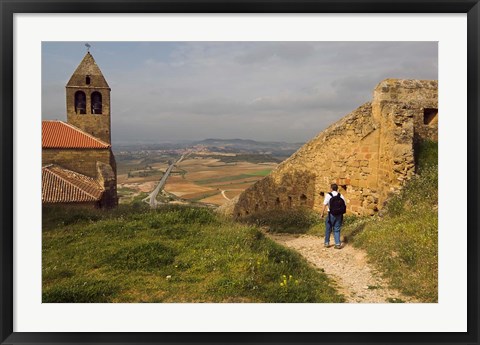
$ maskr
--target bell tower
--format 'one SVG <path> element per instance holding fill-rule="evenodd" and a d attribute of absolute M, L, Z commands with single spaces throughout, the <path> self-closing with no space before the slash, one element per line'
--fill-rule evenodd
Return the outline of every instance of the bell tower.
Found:
<path fill-rule="evenodd" d="M 111 90 L 102 73 L 89 51 L 83 58 L 71 77 L 66 86 L 66 94 L 67 122 L 105 142 L 111 144 L 110 92 Z"/>

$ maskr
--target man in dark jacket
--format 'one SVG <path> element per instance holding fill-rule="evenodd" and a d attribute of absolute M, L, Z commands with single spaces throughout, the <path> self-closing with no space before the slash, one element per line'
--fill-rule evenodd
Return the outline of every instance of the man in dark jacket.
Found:
<path fill-rule="evenodd" d="M 326 224 L 325 239 L 324 245 L 326 248 L 330 247 L 330 236 L 333 228 L 334 239 L 335 243 L 335 249 L 341 249 L 340 232 L 342 224 L 343 218 L 343 213 L 341 214 L 335 215 L 330 212 L 330 202 L 332 198 L 338 195 L 338 185 L 334 183 L 331 186 L 331 192 L 325 194 L 324 205 L 322 212 L 321 217 L 324 218 L 325 209 L 329 209 L 328 210 L 325 226 Z M 346 203 L 344 197 L 340 193 L 340 198 Z"/>

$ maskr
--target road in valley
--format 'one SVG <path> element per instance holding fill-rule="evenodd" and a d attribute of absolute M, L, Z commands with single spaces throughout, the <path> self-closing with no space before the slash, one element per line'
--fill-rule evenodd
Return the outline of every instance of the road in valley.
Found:
<path fill-rule="evenodd" d="M 175 165 L 179 164 L 185 157 L 185 156 L 190 153 L 185 153 L 175 162 L 171 163 L 167 169 L 159 182 L 157 186 L 143 201 L 148 203 L 149 204 L 151 208 L 156 208 L 159 203 L 156 199 L 159 192 L 163 189 L 170 174 Z"/>
<path fill-rule="evenodd" d="M 226 190 L 222 190 L 221 193 L 223 197 L 227 200 L 231 200 L 226 196 L 226 193 L 225 195 Z"/>

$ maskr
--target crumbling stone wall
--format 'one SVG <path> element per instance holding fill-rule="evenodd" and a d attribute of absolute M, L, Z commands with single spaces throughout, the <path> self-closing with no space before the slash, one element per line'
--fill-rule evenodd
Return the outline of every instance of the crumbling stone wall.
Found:
<path fill-rule="evenodd" d="M 438 140 L 438 81 L 401 80 L 388 79 L 383 81 L 375 88 L 372 107 L 373 118 L 380 123 L 379 160 L 379 171 L 378 176 L 379 206 L 383 204 L 391 193 L 399 189 L 415 173 L 415 165 L 414 150 L 416 142 L 423 139 Z"/>
<path fill-rule="evenodd" d="M 375 89 L 372 102 L 363 105 L 322 132 L 276 168 L 270 175 L 256 183 L 241 194 L 234 208 L 234 216 L 241 217 L 255 212 L 303 207 L 319 210 L 323 207 L 324 193 L 329 191 L 330 184 L 336 182 L 347 201 L 349 214 L 372 215 L 380 209 L 390 193 L 399 189 L 414 173 L 414 147 L 415 141 L 425 138 L 437 140 L 438 131 L 438 94 L 436 81 L 403 80 L 387 79 L 379 84 Z"/>
<path fill-rule="evenodd" d="M 97 180 L 100 185 L 105 189 L 102 195 L 102 199 L 100 201 L 99 206 L 103 208 L 110 208 L 114 207 L 118 205 L 118 200 L 116 188 L 116 175 L 114 171 L 110 165 L 97 161 L 96 165 L 97 169 Z"/>

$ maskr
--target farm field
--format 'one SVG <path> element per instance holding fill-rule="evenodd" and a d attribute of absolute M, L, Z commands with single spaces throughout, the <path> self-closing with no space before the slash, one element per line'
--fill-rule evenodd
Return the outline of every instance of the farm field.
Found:
<path fill-rule="evenodd" d="M 268 174 L 276 167 L 278 163 L 224 162 L 204 154 L 193 158 L 187 158 L 179 163 L 174 169 L 168 179 L 164 189 L 167 193 L 187 202 L 200 202 L 219 206 L 238 195 L 244 190 Z M 168 166 L 168 162 L 151 162 L 147 165 L 137 159 L 119 162 L 118 189 L 120 203 L 127 203 L 143 193 L 149 193 L 153 190 Z"/>

